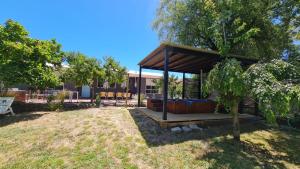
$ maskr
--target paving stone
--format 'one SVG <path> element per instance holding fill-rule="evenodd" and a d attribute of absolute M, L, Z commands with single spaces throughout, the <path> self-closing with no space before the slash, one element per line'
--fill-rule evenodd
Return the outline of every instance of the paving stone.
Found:
<path fill-rule="evenodd" d="M 171 132 L 174 133 L 179 133 L 183 130 L 179 127 L 173 127 L 172 129 L 171 127 Z"/>
<path fill-rule="evenodd" d="M 183 126 L 182 129 L 184 132 L 189 132 L 193 130 L 187 126 Z"/>
<path fill-rule="evenodd" d="M 190 128 L 194 130 L 202 130 L 204 129 L 199 127 L 195 124 L 190 124 L 189 127 Z"/>

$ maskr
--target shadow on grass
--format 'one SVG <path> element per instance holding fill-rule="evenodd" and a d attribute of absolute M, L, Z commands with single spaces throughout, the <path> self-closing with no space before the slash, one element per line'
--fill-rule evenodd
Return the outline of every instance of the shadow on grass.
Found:
<path fill-rule="evenodd" d="M 44 115 L 45 115 L 45 113 L 41 114 L 39 114 L 28 112 L 29 113 L 25 113 L 14 115 L 16 116 L 6 115 L 1 115 L 0 118 L 0 127 L 2 127 L 15 123 L 23 121 L 28 121 L 37 119 Z"/>
<path fill-rule="evenodd" d="M 210 144 L 207 149 L 203 148 L 193 151 L 192 149 L 191 153 L 196 153 L 196 160 L 204 160 L 209 162 L 211 168 L 239 168 L 248 169 L 257 167 L 262 168 L 286 168 L 283 161 L 300 166 L 300 143 L 299 145 L 300 137 L 300 133 L 288 131 L 289 132 L 269 128 L 261 122 L 249 123 L 241 124 L 241 134 L 249 134 L 253 140 L 258 139 L 263 140 L 271 147 L 267 148 L 263 145 L 257 144 L 247 140 L 248 139 L 243 140 L 239 143 L 234 143 L 232 137 L 227 136 L 232 133 L 232 125 L 226 125 L 219 127 L 209 127 L 202 131 L 196 131 L 176 134 L 171 132 L 170 129 L 161 128 L 156 122 L 142 114 L 137 112 L 133 109 L 129 111 L 147 144 L 150 147 L 156 147 L 171 144 L 176 144 L 191 140 L 202 140 Z M 274 133 L 277 137 L 274 139 L 267 138 L 262 134 L 257 136 L 251 134 L 256 131 L 266 131 Z"/>
<path fill-rule="evenodd" d="M 15 101 L 12 105 L 13 111 L 18 114 L 28 113 L 33 112 L 38 112 L 45 111 L 49 112 L 64 111 L 80 110 L 89 108 L 93 108 L 97 106 L 96 105 L 95 103 L 84 102 L 76 103 L 64 103 L 62 108 L 60 109 L 62 110 L 55 110 L 55 108 L 53 108 L 51 109 L 47 103 L 27 103 Z"/>
<path fill-rule="evenodd" d="M 230 125 L 222 125 L 222 127 L 211 127 L 207 128 L 207 126 L 203 126 L 204 130 L 200 131 L 184 132 L 176 134 L 171 132 L 170 129 L 165 128 L 161 128 L 155 121 L 148 117 L 138 112 L 134 109 L 129 109 L 129 111 L 131 115 L 139 129 L 148 146 L 152 147 L 164 145 L 169 144 L 174 144 L 179 143 L 190 140 L 195 140 L 204 139 L 204 140 L 212 138 L 221 136 L 225 136 L 232 133 L 232 126 Z M 252 132 L 262 128 L 266 126 L 262 125 L 254 125 L 250 123 L 250 124 L 245 125 L 241 125 L 241 132 L 244 133 Z"/>
<path fill-rule="evenodd" d="M 197 158 L 198 160 L 203 159 L 211 162 L 211 168 L 236 168 L 251 169 L 259 166 L 261 168 L 288 168 L 283 162 L 287 162 L 292 164 L 298 166 L 300 165 L 299 144 L 299 139 L 290 137 L 288 138 L 279 137 L 279 138 L 275 140 L 269 139 L 265 139 L 271 147 L 267 149 L 263 145 L 257 144 L 252 143 L 247 141 L 242 141 L 238 144 L 234 144 L 232 139 L 230 139 L 227 137 L 223 137 L 219 140 L 213 142 L 210 146 L 215 148 L 215 151 L 208 152 L 204 155 Z M 282 132 L 286 134 L 285 132 L 281 131 Z"/>

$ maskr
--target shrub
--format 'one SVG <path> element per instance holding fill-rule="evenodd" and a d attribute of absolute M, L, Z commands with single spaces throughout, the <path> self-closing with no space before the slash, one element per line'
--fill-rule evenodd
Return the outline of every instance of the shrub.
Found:
<path fill-rule="evenodd" d="M 98 94 L 96 97 L 96 107 L 100 107 L 101 103 L 101 98 Z"/>
<path fill-rule="evenodd" d="M 47 103 L 50 110 L 51 111 L 55 111 L 62 110 L 63 108 L 65 97 L 67 96 L 68 92 L 66 91 L 60 91 L 62 92 L 58 92 L 57 95 L 51 95 L 47 97 Z"/>

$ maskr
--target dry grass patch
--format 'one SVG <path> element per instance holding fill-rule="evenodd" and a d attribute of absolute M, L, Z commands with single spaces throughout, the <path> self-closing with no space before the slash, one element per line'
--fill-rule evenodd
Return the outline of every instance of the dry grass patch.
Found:
<path fill-rule="evenodd" d="M 167 129 L 162 129 L 151 120 L 131 109 L 129 111 L 123 108 L 108 107 L 100 109 L 89 109 L 77 111 L 69 111 L 56 113 L 42 112 L 23 114 L 18 115 L 14 117 L 6 117 L 0 120 L 0 168 L 122 168 L 139 168 L 143 169 L 152 168 L 270 168 L 298 168 L 300 163 L 299 154 L 300 149 L 299 146 L 300 136 L 299 132 L 289 131 L 281 131 L 273 129 L 268 129 L 259 125 L 253 125 L 243 126 L 242 143 L 237 146 L 232 144 L 232 138 L 227 134 L 230 127 L 215 128 L 211 128 L 202 132 L 194 132 L 178 134 L 173 134 Z M 247 130 L 252 127 L 251 131 Z"/>

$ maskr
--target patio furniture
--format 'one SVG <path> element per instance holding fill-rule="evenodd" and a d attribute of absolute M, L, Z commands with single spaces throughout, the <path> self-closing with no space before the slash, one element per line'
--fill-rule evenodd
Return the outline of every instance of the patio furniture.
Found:
<path fill-rule="evenodd" d="M 107 95 L 108 100 L 109 99 L 113 99 L 114 97 L 114 93 L 112 92 L 108 92 Z"/>
<path fill-rule="evenodd" d="M 117 92 L 116 94 L 116 98 L 119 99 L 123 99 L 123 93 L 121 92 Z"/>
<path fill-rule="evenodd" d="M 99 95 L 102 100 L 103 98 L 106 99 L 107 97 L 107 93 L 105 92 L 100 92 Z"/>
<path fill-rule="evenodd" d="M 13 115 L 15 115 L 11 106 L 14 100 L 14 97 L 0 97 L 0 114 L 4 114 L 11 113 Z"/>
<path fill-rule="evenodd" d="M 126 99 L 131 99 L 131 93 L 124 93 L 124 97 L 125 99 L 128 98 Z"/>

